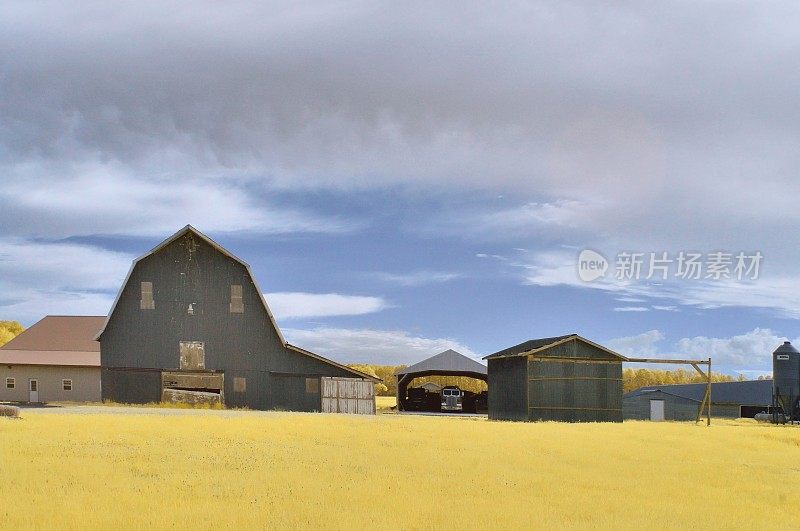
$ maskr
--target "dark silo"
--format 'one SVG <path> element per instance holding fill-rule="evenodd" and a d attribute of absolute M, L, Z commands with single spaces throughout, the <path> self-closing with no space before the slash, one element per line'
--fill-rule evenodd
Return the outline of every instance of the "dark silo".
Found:
<path fill-rule="evenodd" d="M 773 354 L 773 392 L 777 406 L 782 406 L 786 416 L 793 420 L 797 415 L 797 403 L 800 396 L 800 353 L 787 340 L 783 345 L 777 348 Z"/>

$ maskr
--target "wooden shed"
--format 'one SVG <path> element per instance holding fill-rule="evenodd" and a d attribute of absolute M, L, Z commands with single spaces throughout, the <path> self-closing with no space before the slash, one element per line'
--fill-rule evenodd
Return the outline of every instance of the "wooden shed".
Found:
<path fill-rule="evenodd" d="M 489 393 L 488 408 L 489 418 L 499 420 L 588 422 L 622 422 L 622 362 L 627 359 L 619 354 L 579 336 L 571 335 L 531 340 L 487 356 Z"/>
<path fill-rule="evenodd" d="M 103 399 L 124 403 L 142 403 L 168 401 L 219 402 L 229 406 L 265 410 L 374 412 L 374 378 L 285 341 L 247 264 L 192 227 L 187 226 L 135 261 L 99 335 Z M 323 403 L 322 380 L 336 387 L 337 400 Z M 356 401 L 355 411 L 351 406 L 350 398 Z M 372 408 L 362 404 L 372 399 Z M 342 396 L 351 390 L 354 396 Z"/>

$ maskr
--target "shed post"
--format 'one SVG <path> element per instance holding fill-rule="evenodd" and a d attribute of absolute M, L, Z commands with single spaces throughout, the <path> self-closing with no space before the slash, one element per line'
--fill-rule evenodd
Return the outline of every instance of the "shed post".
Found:
<path fill-rule="evenodd" d="M 711 384 L 712 382 L 712 378 L 711 359 L 709 356 L 708 361 L 708 369 L 707 392 L 708 399 L 707 408 L 707 426 L 710 426 L 711 422 L 711 405 L 712 399 L 711 394 L 712 388 Z"/>

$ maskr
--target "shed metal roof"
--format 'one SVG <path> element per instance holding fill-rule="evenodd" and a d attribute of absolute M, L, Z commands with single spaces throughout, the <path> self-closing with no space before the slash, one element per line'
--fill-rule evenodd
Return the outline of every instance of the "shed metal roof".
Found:
<path fill-rule="evenodd" d="M 439 372 L 452 374 L 461 373 L 465 373 L 487 375 L 487 367 L 479 362 L 453 350 L 450 349 L 403 369 L 396 371 L 395 375 L 401 375 L 419 373 Z"/>
<path fill-rule="evenodd" d="M 106 317 L 100 316 L 47 316 L 1 347 L 0 348 L 0 364 L 35 365 L 100 366 L 100 344 L 93 339 L 104 323 Z"/>
<path fill-rule="evenodd" d="M 516 345 L 486 356 L 482 359 L 490 359 L 520 356 L 525 356 L 536 353 L 569 341 L 576 340 L 600 349 L 615 357 L 619 358 L 624 361 L 627 359 L 622 355 L 589 340 L 577 334 L 570 334 L 568 335 L 558 336 L 546 338 L 534 339 Z"/>
<path fill-rule="evenodd" d="M 712 403 L 723 404 L 766 405 L 771 404 L 773 384 L 772 380 L 752 380 L 739 382 L 720 382 L 712 383 Z M 622 399 L 645 395 L 657 391 L 698 402 L 702 401 L 706 387 L 705 382 L 695 384 L 680 384 L 649 386 L 643 387 L 625 394 Z"/>

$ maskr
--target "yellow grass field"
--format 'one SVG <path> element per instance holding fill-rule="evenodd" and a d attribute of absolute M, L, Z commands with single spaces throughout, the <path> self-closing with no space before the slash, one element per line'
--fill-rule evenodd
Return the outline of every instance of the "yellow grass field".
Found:
<path fill-rule="evenodd" d="M 379 411 L 387 411 L 396 406 L 397 401 L 396 397 L 392 396 L 376 396 L 376 406 Z"/>
<path fill-rule="evenodd" d="M 100 408 L 72 408 L 68 412 L 24 410 L 22 420 L 0 419 L 0 527 L 7 529 L 98 528 L 212 528 L 459 529 L 638 528 L 729 529 L 800 528 L 800 428 L 718 421 L 710 428 L 684 423 L 627 422 L 623 424 L 500 423 L 479 419 L 390 415 L 367 417 L 314 414 Z"/>

